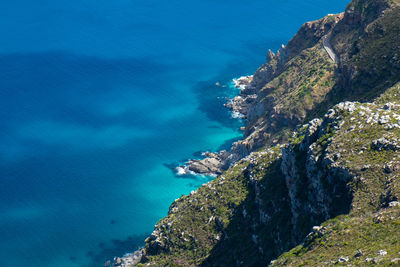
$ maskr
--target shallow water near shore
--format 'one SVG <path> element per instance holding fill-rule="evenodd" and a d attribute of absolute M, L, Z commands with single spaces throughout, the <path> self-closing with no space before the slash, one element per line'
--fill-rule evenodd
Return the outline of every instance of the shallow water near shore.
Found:
<path fill-rule="evenodd" d="M 291 37 L 305 21 L 317 19 L 329 13 L 342 12 L 347 1 L 265 1 L 257 0 L 250 3 L 241 1 L 143 1 L 129 0 L 38 1 L 17 0 L 0 3 L 0 14 L 4 27 L 0 27 L 0 169 L 0 266 L 102 266 L 106 260 L 137 249 L 158 220 L 167 214 L 169 206 L 173 200 L 196 189 L 212 177 L 179 177 L 172 170 L 174 166 L 199 155 L 201 151 L 216 151 L 229 148 L 231 143 L 242 136 L 238 129 L 241 124 L 222 105 L 238 91 L 229 86 L 233 78 L 253 73 L 264 61 L 268 48 L 276 50 Z"/>

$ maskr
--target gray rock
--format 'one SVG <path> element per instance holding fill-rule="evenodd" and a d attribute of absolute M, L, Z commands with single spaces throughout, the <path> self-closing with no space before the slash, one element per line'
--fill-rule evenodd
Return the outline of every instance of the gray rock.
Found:
<path fill-rule="evenodd" d="M 307 136 L 311 136 L 318 130 L 322 123 L 322 120 L 317 118 L 315 119 L 314 119 L 309 122 L 306 134 Z"/>
<path fill-rule="evenodd" d="M 393 201 L 388 204 L 390 208 L 391 207 L 400 207 L 400 202 L 396 201 Z"/>
<path fill-rule="evenodd" d="M 223 171 L 229 167 L 228 165 L 227 167 L 227 161 L 230 156 L 230 153 L 224 150 L 218 153 L 213 153 L 207 152 L 203 154 L 206 158 L 199 160 L 190 160 L 187 164 L 187 169 L 191 172 L 196 174 L 217 175 L 222 174 Z"/>
<path fill-rule="evenodd" d="M 361 169 L 361 171 L 365 171 L 369 169 L 371 166 L 370 164 L 368 164 L 364 165 Z"/>
<path fill-rule="evenodd" d="M 371 146 L 372 149 L 380 151 L 385 150 L 391 150 L 396 151 L 400 150 L 400 146 L 398 145 L 397 140 L 389 140 L 384 137 L 381 138 L 376 140 L 374 140 L 372 141 Z"/>
<path fill-rule="evenodd" d="M 383 171 L 388 174 L 390 174 L 399 170 L 400 167 L 398 163 L 396 162 L 389 162 L 389 163 L 383 166 Z"/>
<path fill-rule="evenodd" d="M 129 253 L 121 257 L 114 258 L 113 266 L 116 267 L 124 267 L 133 266 L 141 262 L 142 258 L 146 256 L 144 256 L 144 251 L 143 249 L 139 249 L 133 253 Z"/>
<path fill-rule="evenodd" d="M 389 110 L 394 109 L 392 108 L 397 106 L 397 105 L 393 103 L 389 102 L 387 103 L 385 103 L 382 108 L 384 110 Z"/>
<path fill-rule="evenodd" d="M 378 255 L 383 256 L 387 254 L 387 251 L 383 250 L 379 250 Z"/>
<path fill-rule="evenodd" d="M 336 107 L 340 110 L 349 111 L 347 112 L 353 113 L 355 111 L 356 105 L 355 107 L 355 102 L 351 102 L 347 101 L 346 102 L 342 102 L 336 105 Z"/>
<path fill-rule="evenodd" d="M 400 263 L 400 258 L 395 258 L 390 261 L 393 263 Z"/>
<path fill-rule="evenodd" d="M 383 115 L 385 116 L 381 116 L 378 121 L 378 122 L 380 125 L 387 124 L 389 122 L 390 118 L 390 116 L 388 115 Z"/>
<path fill-rule="evenodd" d="M 346 257 L 342 256 L 338 258 L 337 262 L 340 263 L 348 262 L 349 261 L 349 257 Z"/>
<path fill-rule="evenodd" d="M 354 257 L 358 258 L 362 256 L 363 254 L 363 252 L 359 249 L 358 248 L 356 255 L 355 253 Z"/>

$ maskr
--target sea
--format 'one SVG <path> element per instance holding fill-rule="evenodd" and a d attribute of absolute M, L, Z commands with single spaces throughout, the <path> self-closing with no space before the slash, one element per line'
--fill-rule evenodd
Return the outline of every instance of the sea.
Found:
<path fill-rule="evenodd" d="M 71 267 L 80 266 L 104 266 L 104 262 L 139 248 L 160 218 L 166 215 L 170 204 L 182 195 L 188 193 L 214 178 L 205 176 L 178 176 L 174 168 L 193 158 L 201 158 L 201 152 L 226 149 L 243 135 L 238 129 L 244 122 L 234 118 L 222 104 L 239 92 L 232 84 L 232 79 L 253 73 L 264 61 L 269 48 L 276 51 L 292 37 L 304 22 L 317 19 L 329 13 L 343 12 L 348 0 L 281 0 L 200 0 L 112 0 L 15 0 L 0 2 L 0 267 L 39 266 Z"/>

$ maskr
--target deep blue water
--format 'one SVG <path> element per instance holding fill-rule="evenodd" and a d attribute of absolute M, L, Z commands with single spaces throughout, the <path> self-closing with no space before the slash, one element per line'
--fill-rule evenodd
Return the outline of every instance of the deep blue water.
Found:
<path fill-rule="evenodd" d="M 203 151 L 227 147 L 241 135 L 237 130 L 239 125 L 222 106 L 225 98 L 237 92 L 228 87 L 216 86 L 216 82 L 227 85 L 232 78 L 254 72 L 263 62 L 268 48 L 276 50 L 294 34 L 303 22 L 316 19 L 326 14 L 343 11 L 347 1 L 313 0 L 298 1 L 176 0 L 167 1 L 89 0 L 49 1 L 12 0 L 0 2 L 0 266 L 101 266 L 106 259 L 131 251 L 142 243 L 144 234 L 151 232 L 156 221 L 166 215 L 170 203 L 181 195 L 188 193 L 210 179 L 205 177 L 177 177 L 170 168 Z"/>

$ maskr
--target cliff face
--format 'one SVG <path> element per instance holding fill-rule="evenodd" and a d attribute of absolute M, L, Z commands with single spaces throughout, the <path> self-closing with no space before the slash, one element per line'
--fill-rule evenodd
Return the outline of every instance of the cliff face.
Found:
<path fill-rule="evenodd" d="M 326 221 L 320 226 L 308 227 L 311 232 L 307 235 L 303 233 L 300 245 L 271 262 L 272 266 L 306 266 L 346 264 L 365 266 L 372 265 L 398 265 L 400 261 L 399 257 L 400 245 L 398 238 L 400 231 L 400 188 L 399 119 L 400 82 L 372 103 L 346 102 L 338 105 L 327 113 L 322 121 L 315 121 L 309 124 L 307 128 L 319 125 L 312 139 L 317 140 L 308 147 L 305 167 L 306 177 L 303 181 L 297 176 L 299 169 L 289 176 L 289 191 L 295 191 L 291 198 L 295 203 L 291 205 L 296 221 L 300 220 L 320 222 Z M 312 201 L 305 205 L 296 194 L 302 182 L 301 188 L 306 188 L 307 199 Z M 300 148 L 308 145 L 310 139 L 307 132 L 305 136 L 299 133 L 296 137 L 301 139 Z M 294 230 L 297 235 L 307 228 Z"/>
<path fill-rule="evenodd" d="M 330 15 L 320 20 L 304 24 L 287 46 L 280 49 L 276 55 L 270 51 L 267 57 L 268 61 L 255 72 L 251 82 L 242 92 L 242 96 L 246 101 L 250 96 L 252 104 L 245 114 L 248 120 L 245 132 L 245 139 L 234 144 L 231 151 L 232 154 L 239 155 L 235 158 L 240 158 L 259 148 L 270 144 L 276 139 L 286 139 L 291 130 L 304 120 L 308 112 L 313 109 L 315 105 L 322 102 L 326 94 L 330 92 L 335 84 L 334 70 L 336 64 L 329 57 L 322 44 L 322 38 L 327 35 L 341 18 L 342 14 L 337 15 Z M 255 92 L 249 96 L 247 91 Z"/>
<path fill-rule="evenodd" d="M 349 4 L 344 14 L 329 15 L 320 20 L 304 24 L 290 42 L 275 55 L 271 52 L 267 55 L 268 62 L 258 69 L 246 89 L 253 93 L 249 94 L 243 89 L 243 99 L 251 98 L 253 104 L 245 114 L 249 121 L 245 131 L 245 139 L 234 144 L 231 151 L 234 159 L 240 158 L 260 148 L 273 144 L 274 140 L 285 141 L 294 129 L 300 124 L 315 117 L 321 116 L 333 105 L 345 100 L 371 101 L 389 87 L 396 83 L 400 74 L 399 44 L 400 40 L 399 18 L 400 14 L 399 3 L 395 1 L 384 0 L 380 1 L 354 1 Z M 338 62 L 332 61 L 326 50 L 327 43 L 338 58 Z"/>
<path fill-rule="evenodd" d="M 300 128 L 287 145 L 274 147 L 262 152 L 255 152 L 243 159 L 221 176 L 189 195 L 181 198 L 172 205 L 168 216 L 158 223 L 153 233 L 147 240 L 145 261 L 151 266 L 160 266 L 176 264 L 184 266 L 256 266 L 265 265 L 286 251 L 307 239 L 303 246 L 281 256 L 274 264 L 297 266 L 302 262 L 298 251 L 310 251 L 322 242 L 329 243 L 331 236 L 326 233 L 337 234 L 333 229 L 338 225 L 349 223 L 349 232 L 354 230 L 350 222 L 368 226 L 367 231 L 373 231 L 370 220 L 381 214 L 394 214 L 393 216 L 383 215 L 391 230 L 391 240 L 375 240 L 376 244 L 362 244 L 358 239 L 351 249 L 352 240 L 339 242 L 330 243 L 331 251 L 338 250 L 325 255 L 324 261 L 335 262 L 342 256 L 340 247 L 343 242 L 350 244 L 346 257 L 358 261 L 377 256 L 380 249 L 384 249 L 389 254 L 380 260 L 388 262 L 397 256 L 400 243 L 394 241 L 400 232 L 399 216 L 400 176 L 400 94 L 400 83 L 374 103 L 343 102 L 337 105 L 321 119 L 315 119 Z M 312 227 L 342 214 L 349 214 L 326 223 L 323 227 Z M 359 248 L 365 253 L 357 258 L 353 257 Z"/>
<path fill-rule="evenodd" d="M 396 26 L 400 13 L 398 1 L 354 1 L 347 7 L 344 18 L 333 30 L 332 43 L 334 48 L 339 54 L 341 59 L 339 81 L 342 90 L 337 90 L 337 94 L 341 97 L 345 97 L 351 99 L 368 101 L 376 97 L 389 87 L 396 83 L 400 72 L 400 63 L 398 58 L 400 35 L 400 29 Z"/>
<path fill-rule="evenodd" d="M 272 265 L 293 266 L 307 265 L 311 266 L 341 264 L 365 265 L 377 263 L 389 264 L 400 260 L 400 246 L 398 238 L 400 231 L 400 91 L 400 2 L 392 0 L 356 0 L 349 4 L 344 14 L 330 15 L 320 20 L 304 24 L 292 40 L 276 54 L 269 53 L 267 62 L 249 79 L 239 101 L 247 101 L 248 107 L 245 112 L 248 121 L 244 139 L 234 144 L 230 152 L 219 155 L 232 166 L 221 175 L 192 193 L 177 200 L 171 205 L 168 215 L 157 224 L 144 249 L 133 256 L 118 260 L 121 266 L 129 260 L 134 264 L 143 264 L 147 266 L 254 266 Z"/>

